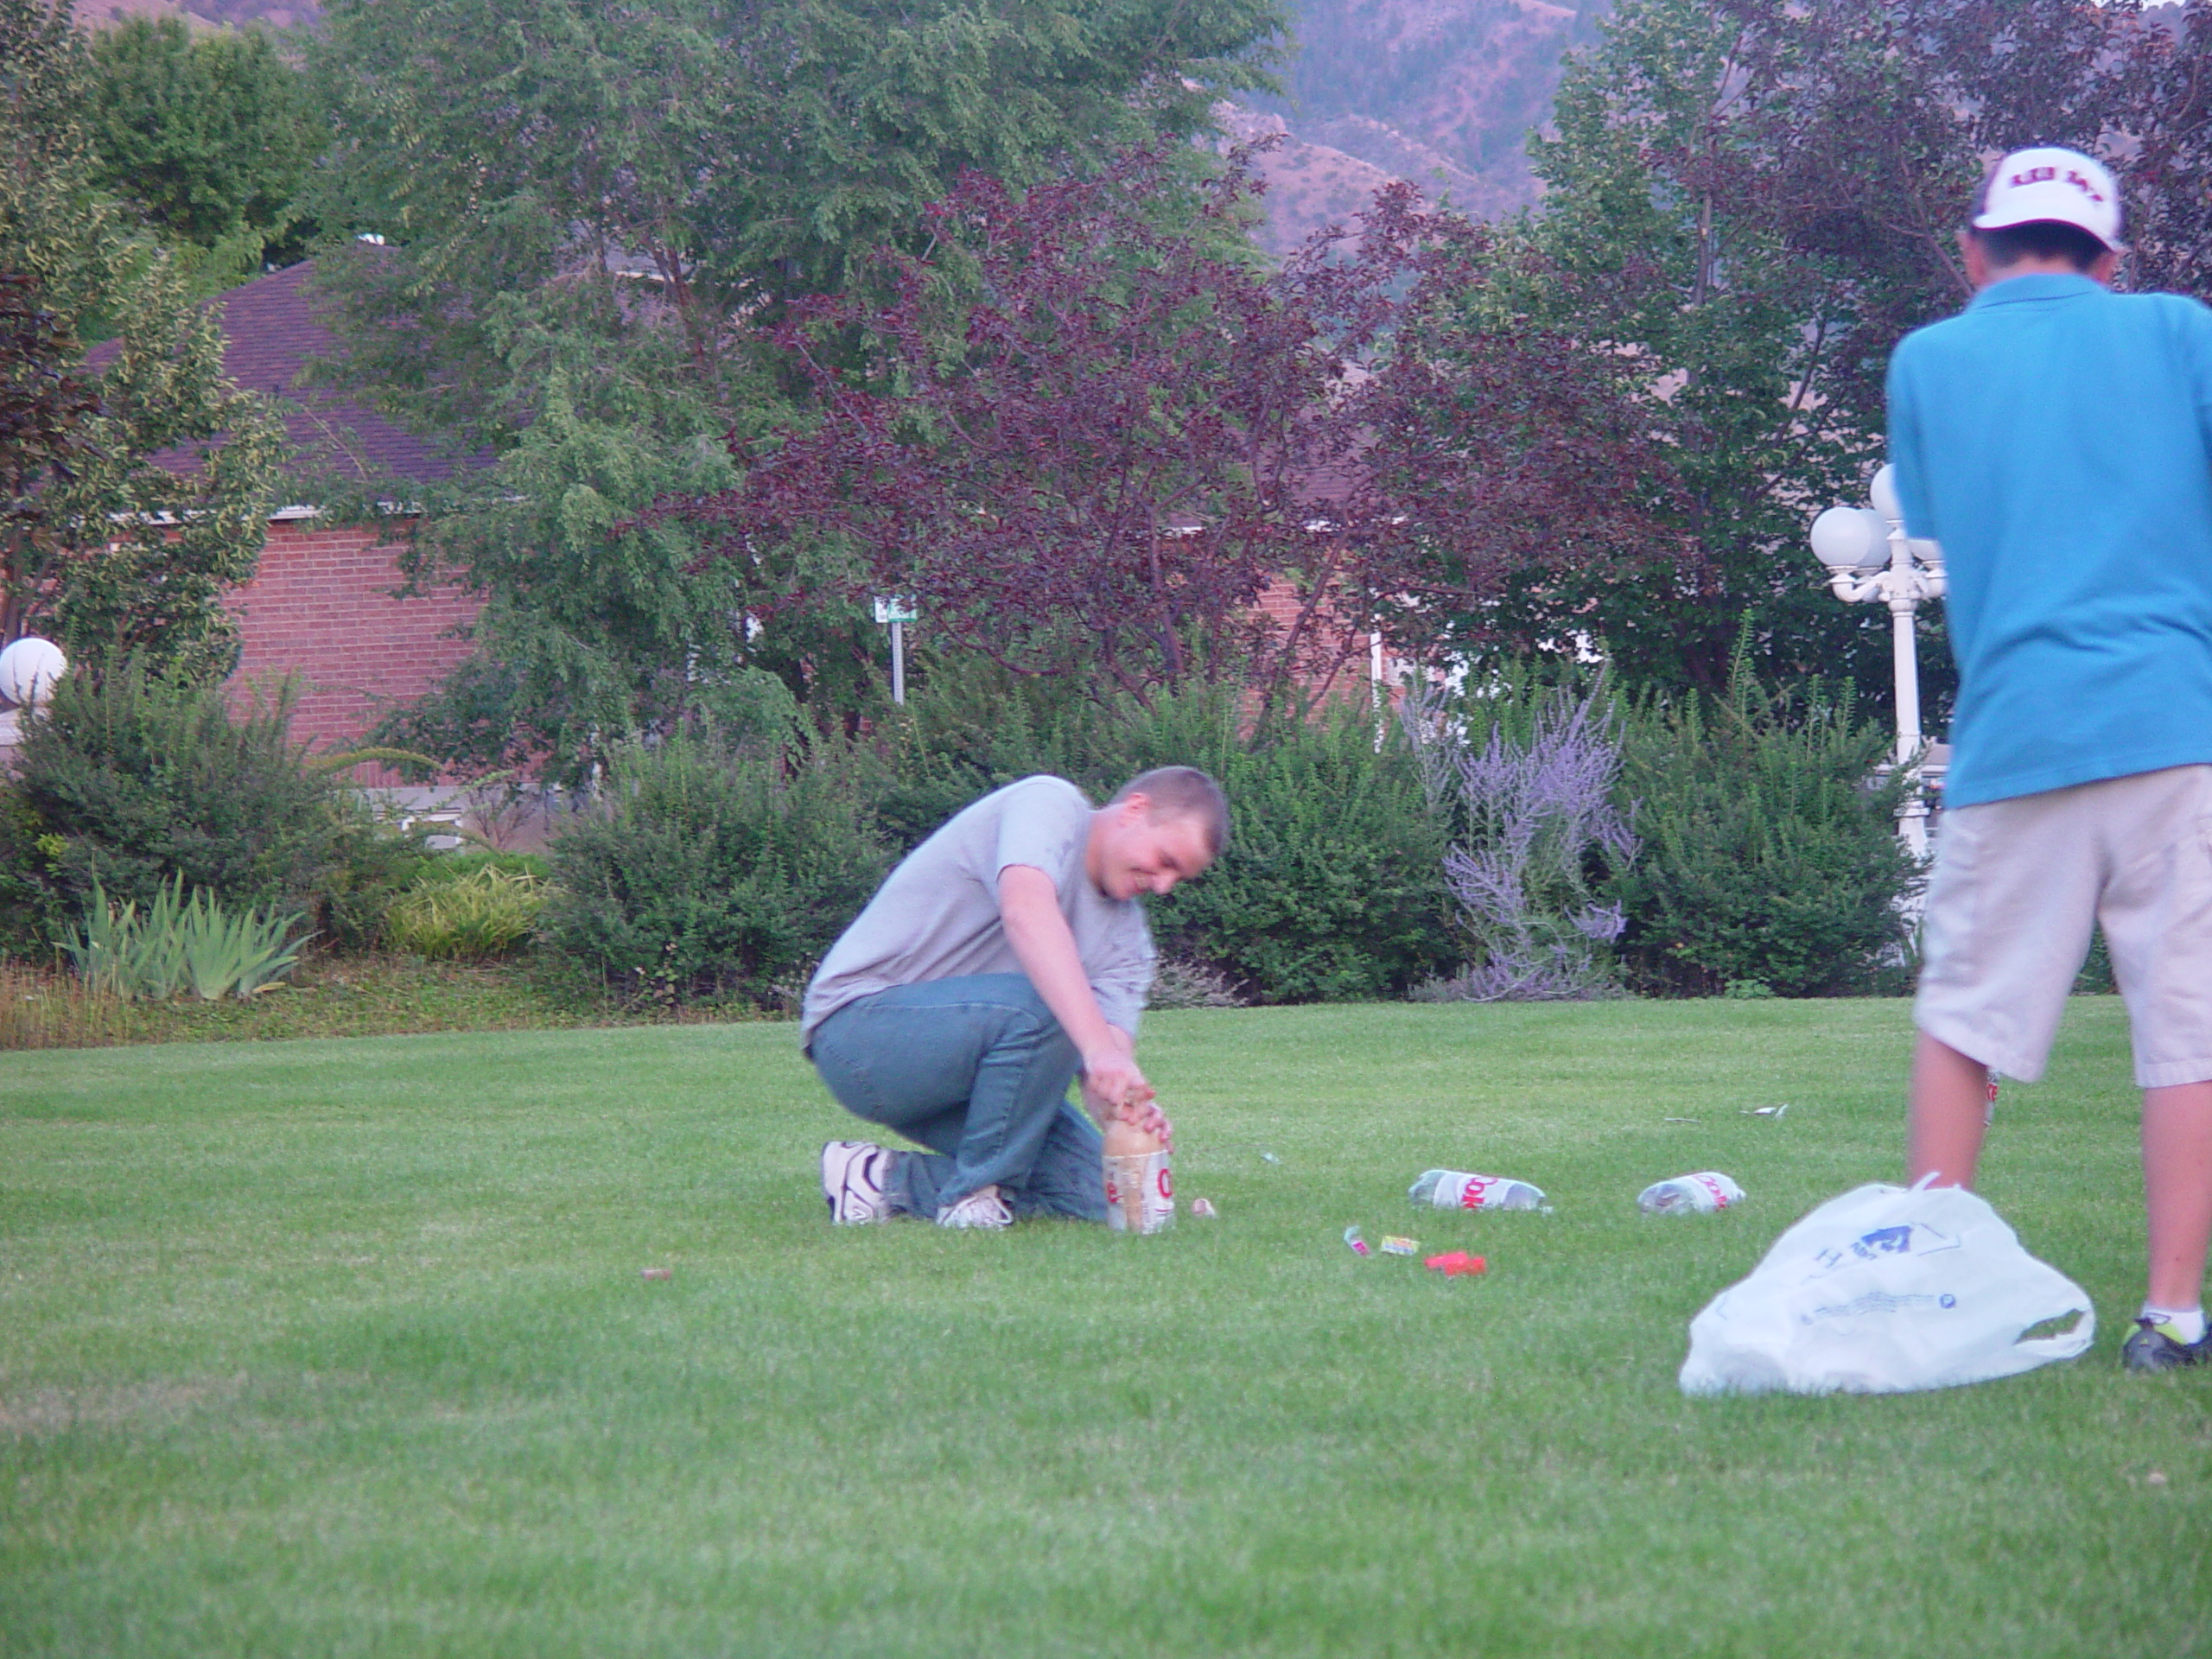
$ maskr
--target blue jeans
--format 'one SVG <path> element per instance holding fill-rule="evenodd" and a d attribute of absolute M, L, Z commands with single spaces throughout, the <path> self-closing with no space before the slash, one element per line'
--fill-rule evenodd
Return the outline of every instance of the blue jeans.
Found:
<path fill-rule="evenodd" d="M 885 1192 L 892 1212 L 928 1218 L 985 1185 L 997 1184 L 1016 1217 L 1042 1214 L 1104 1221 L 1100 1132 L 1065 1096 L 1080 1064 L 1074 1046 L 1024 974 L 999 974 L 951 978 L 893 988 L 845 1006 L 816 1029 L 810 1054 L 825 1084 L 849 1112 L 917 1141 L 931 1151 L 893 1153 Z"/>

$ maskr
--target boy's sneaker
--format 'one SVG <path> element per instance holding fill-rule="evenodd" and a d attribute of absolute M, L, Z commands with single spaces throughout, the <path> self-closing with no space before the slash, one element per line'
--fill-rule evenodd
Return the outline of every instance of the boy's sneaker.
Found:
<path fill-rule="evenodd" d="M 980 1188 L 956 1204 L 939 1209 L 936 1217 L 938 1225 L 954 1228 L 1003 1229 L 1012 1224 L 1013 1214 L 995 1184 Z"/>
<path fill-rule="evenodd" d="M 2166 1329 L 2146 1318 L 2136 1319 L 2136 1331 L 2126 1338 L 2121 1352 L 2123 1369 L 2131 1372 L 2152 1372 L 2212 1363 L 2212 1333 L 2195 1344 L 2182 1343 Z"/>
<path fill-rule="evenodd" d="M 875 1142 L 837 1141 L 824 1144 L 821 1158 L 822 1188 L 833 1223 L 839 1224 L 861 1224 L 886 1220 L 890 1213 L 884 1197 L 884 1177 L 889 1153 Z"/>

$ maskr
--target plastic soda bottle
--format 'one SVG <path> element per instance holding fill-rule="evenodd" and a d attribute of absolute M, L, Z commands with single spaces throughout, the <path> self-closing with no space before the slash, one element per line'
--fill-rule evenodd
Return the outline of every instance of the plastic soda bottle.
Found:
<path fill-rule="evenodd" d="M 1105 1127 L 1102 1157 L 1108 1224 L 1112 1230 L 1144 1234 L 1156 1233 L 1172 1225 L 1175 1216 L 1170 1156 L 1156 1138 L 1118 1118 Z"/>
<path fill-rule="evenodd" d="M 1722 1173 L 1708 1171 L 1692 1173 L 1655 1183 L 1638 1194 L 1637 1205 L 1646 1214 L 1712 1213 L 1745 1200 L 1745 1191 L 1732 1179 Z"/>
<path fill-rule="evenodd" d="M 1544 1202 L 1544 1193 L 1532 1184 L 1500 1176 L 1431 1168 L 1420 1174 L 1408 1190 L 1408 1197 L 1414 1205 L 1427 1205 L 1440 1210 L 1535 1210 Z"/>

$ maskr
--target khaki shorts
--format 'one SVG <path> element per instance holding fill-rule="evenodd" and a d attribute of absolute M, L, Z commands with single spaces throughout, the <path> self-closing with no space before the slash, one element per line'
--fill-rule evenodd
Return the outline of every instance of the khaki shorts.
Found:
<path fill-rule="evenodd" d="M 2100 923 L 2129 1013 L 2138 1084 L 2152 1088 L 2212 1079 L 2212 766 L 2194 764 L 1952 810 L 1942 815 L 1925 920 L 1916 1023 L 1932 1037 L 2009 1077 L 2030 1082 L 2041 1077 L 2069 993 Z"/>

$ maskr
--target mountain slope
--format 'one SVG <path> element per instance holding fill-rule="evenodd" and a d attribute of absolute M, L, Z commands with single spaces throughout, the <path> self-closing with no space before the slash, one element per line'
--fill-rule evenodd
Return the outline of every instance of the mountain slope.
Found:
<path fill-rule="evenodd" d="M 1336 204 L 1362 164 L 1381 176 L 1406 178 L 1480 218 L 1497 217 L 1535 199 L 1539 188 L 1528 168 L 1522 138 L 1547 118 L 1565 53 L 1592 40 L 1611 0 L 1303 0 L 1294 23 L 1297 46 L 1281 99 L 1255 99 L 1246 126 L 1274 118 L 1287 130 L 1282 150 L 1262 166 L 1270 183 L 1269 245 L 1281 249 L 1344 209 Z"/>

